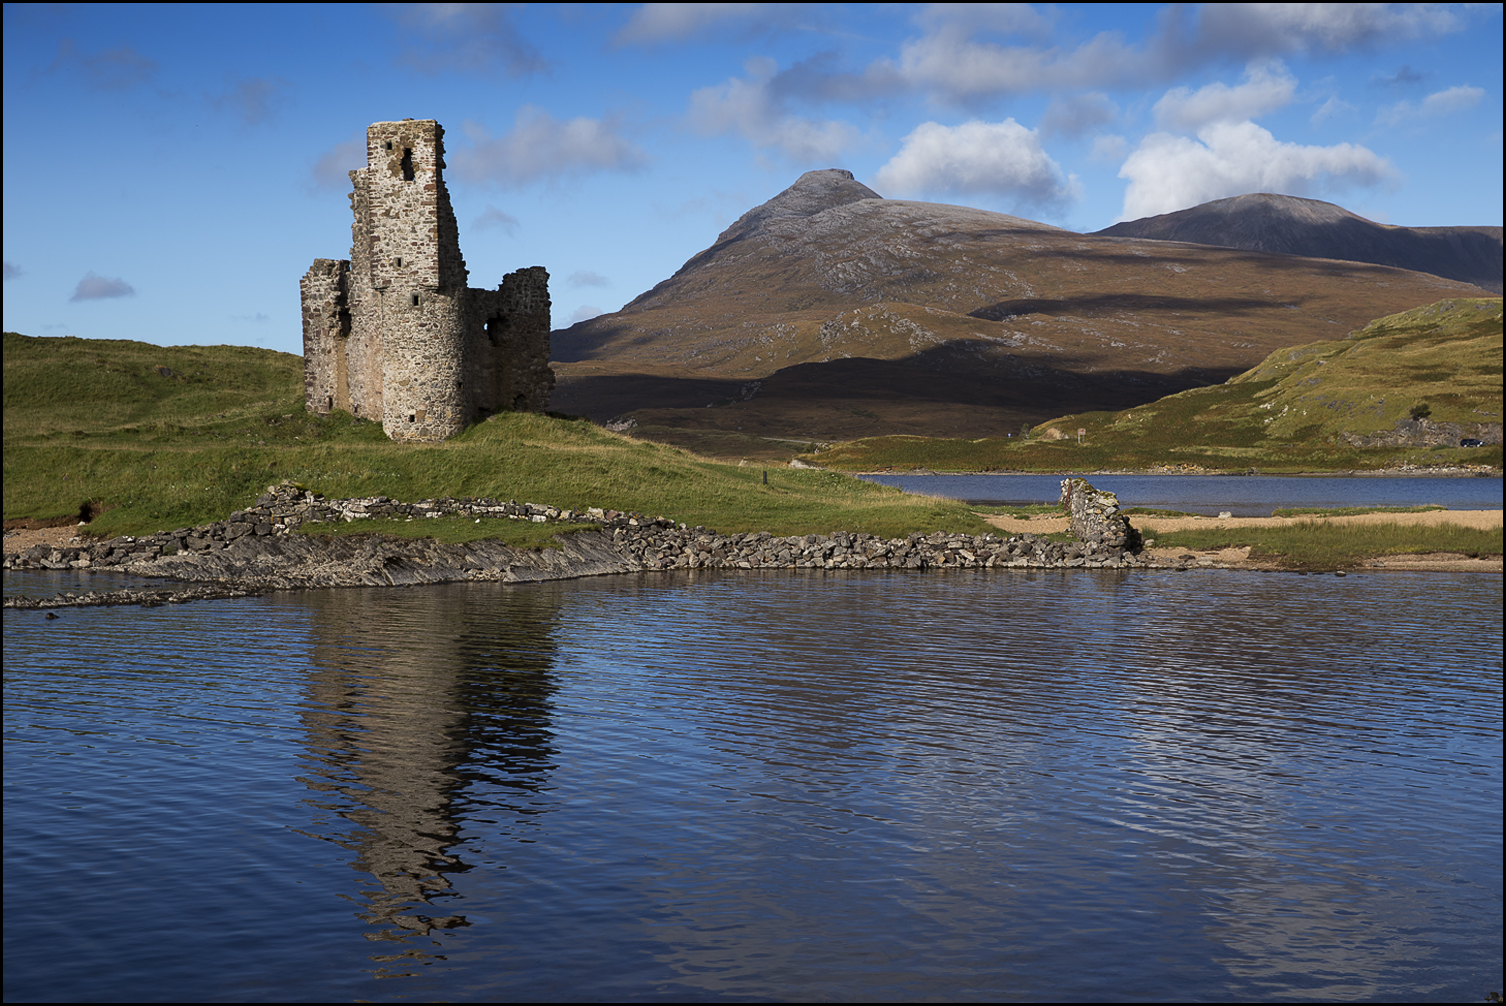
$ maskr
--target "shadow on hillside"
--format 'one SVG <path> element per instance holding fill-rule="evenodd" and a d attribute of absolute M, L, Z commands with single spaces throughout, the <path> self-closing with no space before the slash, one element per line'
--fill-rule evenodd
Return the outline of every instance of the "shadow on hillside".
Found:
<path fill-rule="evenodd" d="M 1390 227 L 1358 218 L 1316 222 L 1273 221 L 1259 218 L 1246 220 L 1233 227 L 1227 218 L 1198 215 L 1195 210 L 1156 218 L 1118 224 L 1089 236 L 1177 242 L 1263 254 L 1332 260 L 1404 269 L 1471 284 L 1499 294 L 1502 288 L 1503 254 L 1500 227 L 1450 227 L 1420 228 Z"/>
<path fill-rule="evenodd" d="M 1220 383 L 1240 370 L 1188 368 L 1169 374 L 1129 370 L 1088 372 L 1066 369 L 1078 361 L 1058 355 L 1018 355 L 981 361 L 970 352 L 945 345 L 899 360 L 852 358 L 791 366 L 758 381 L 682 378 L 625 373 L 578 376 L 558 385 L 551 406 L 554 410 L 585 415 L 599 422 L 633 412 L 642 422 L 685 429 L 737 431 L 764 436 L 812 436 L 839 439 L 893 432 L 953 437 L 961 427 L 973 436 L 1000 435 L 1063 414 L 1129 408 L 1190 388 Z"/>
<path fill-rule="evenodd" d="M 1035 314 L 1052 315 L 1083 315 L 1160 310 L 1191 314 L 1213 312 L 1230 315 L 1240 315 L 1253 311 L 1267 311 L 1272 307 L 1269 299 L 1236 297 L 1194 298 L 1165 295 L 1124 293 L 1120 294 L 1103 294 L 1054 299 L 1040 298 L 1005 300 L 970 311 L 968 316 L 991 321 L 1003 321 L 1011 318 Z"/>

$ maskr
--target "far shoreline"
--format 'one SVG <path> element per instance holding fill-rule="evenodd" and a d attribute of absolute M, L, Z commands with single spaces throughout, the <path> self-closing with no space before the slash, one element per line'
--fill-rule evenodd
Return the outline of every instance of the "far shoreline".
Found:
<path fill-rule="evenodd" d="M 855 476 L 1028 476 L 1051 477 L 1144 476 L 1193 477 L 1349 478 L 1387 477 L 1398 478 L 1504 478 L 1506 469 L 1492 468 L 1480 470 L 1464 468 L 1424 469 L 1348 470 L 1284 472 L 1224 469 L 1184 470 L 1154 469 L 1068 469 L 1031 471 L 1011 469 L 986 470 L 886 469 L 867 471 L 828 469 Z M 814 468 L 823 466 L 807 465 Z"/>

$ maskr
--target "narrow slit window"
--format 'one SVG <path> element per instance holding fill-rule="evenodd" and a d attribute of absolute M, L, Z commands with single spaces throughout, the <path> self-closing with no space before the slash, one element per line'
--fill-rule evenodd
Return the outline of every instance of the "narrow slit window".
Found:
<path fill-rule="evenodd" d="M 403 154 L 401 162 L 401 167 L 404 181 L 409 182 L 414 181 L 415 177 L 412 154 L 412 148 L 405 148 Z"/>
<path fill-rule="evenodd" d="M 419 306 L 419 295 L 415 294 L 411 296 L 411 306 Z"/>

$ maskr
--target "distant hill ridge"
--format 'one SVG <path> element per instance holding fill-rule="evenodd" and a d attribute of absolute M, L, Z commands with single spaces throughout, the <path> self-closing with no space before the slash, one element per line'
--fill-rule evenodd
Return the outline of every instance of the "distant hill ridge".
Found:
<path fill-rule="evenodd" d="M 1035 221 L 971 207 L 883 198 L 841 168 L 807 172 L 788 188 L 743 214 L 681 268 L 621 309 L 552 333 L 552 361 L 559 379 L 551 408 L 596 419 L 632 418 L 642 430 L 715 430 L 728 437 L 842 440 L 887 433 L 951 436 L 1001 435 L 1069 411 L 1125 408 L 1180 390 L 1221 381 L 1258 363 L 1278 348 L 1341 336 L 1377 316 L 1452 297 L 1481 295 L 1481 288 L 1432 275 L 1356 261 L 1301 258 L 1236 248 L 1081 234 Z"/>
<path fill-rule="evenodd" d="M 1209 202 L 1189 209 L 1117 224 L 1094 233 L 1104 236 L 1174 241 L 1308 257 L 1367 262 L 1427 273 L 1472 284 L 1501 295 L 1503 288 L 1503 232 L 1500 226 L 1404 227 L 1376 223 L 1332 203 L 1286 195 L 1254 193 Z"/>

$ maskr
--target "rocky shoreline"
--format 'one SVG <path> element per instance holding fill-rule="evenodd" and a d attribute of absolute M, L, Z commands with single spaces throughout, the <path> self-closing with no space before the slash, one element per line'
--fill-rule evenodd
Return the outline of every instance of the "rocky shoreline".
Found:
<path fill-rule="evenodd" d="M 1063 481 L 1063 504 L 1070 517 L 1073 541 L 1038 534 L 976 535 L 939 532 L 886 540 L 870 534 L 840 533 L 777 537 L 764 531 L 727 535 L 657 517 L 599 509 L 576 511 L 541 504 L 446 498 L 409 504 L 382 497 L 331 501 L 291 485 L 274 486 L 251 507 L 212 524 L 153 535 L 67 545 L 39 545 L 4 556 L 5 569 L 96 569 L 214 585 L 173 591 L 110 591 L 58 596 L 52 599 L 6 598 L 5 607 L 42 608 L 131 603 L 152 604 L 248 595 L 274 589 L 414 585 L 469 581 L 522 582 L 658 570 L 703 569 L 886 569 L 909 570 L 1020 568 L 1193 568 L 1196 560 L 1152 561 L 1140 557 L 1138 536 L 1123 517 L 1114 494 L 1098 492 L 1080 478 Z M 485 539 L 459 544 L 381 534 L 384 522 L 434 519 L 459 516 L 477 521 L 519 520 L 561 526 L 556 547 L 528 550 Z M 319 536 L 317 525 L 371 521 L 371 534 Z"/>

